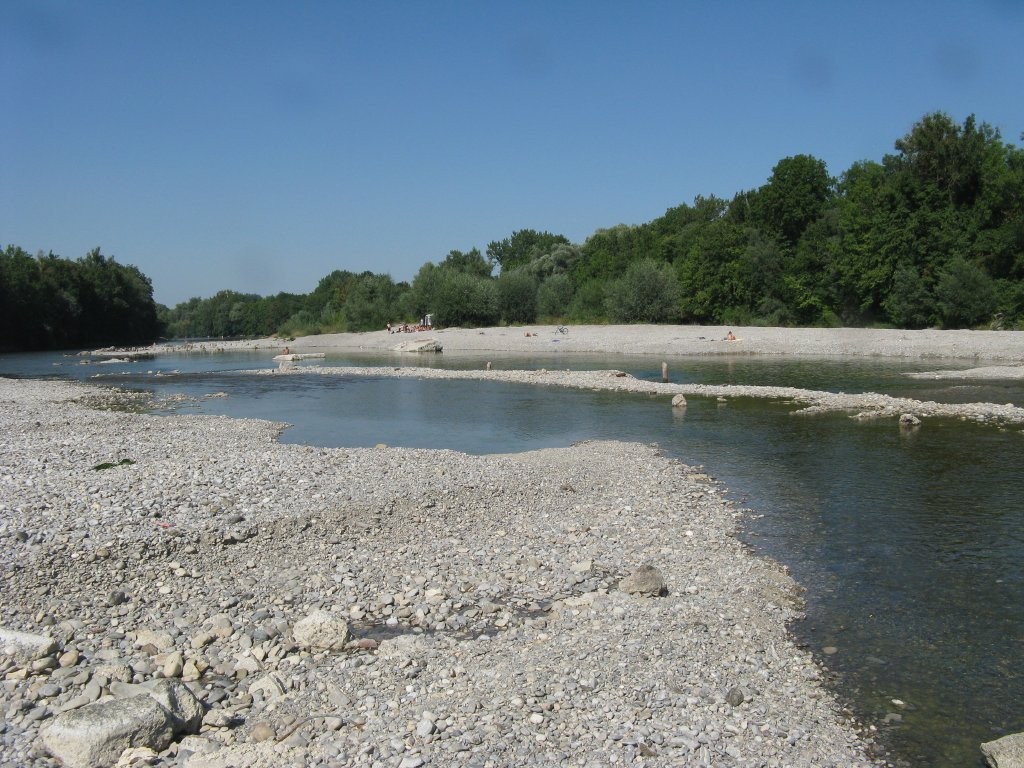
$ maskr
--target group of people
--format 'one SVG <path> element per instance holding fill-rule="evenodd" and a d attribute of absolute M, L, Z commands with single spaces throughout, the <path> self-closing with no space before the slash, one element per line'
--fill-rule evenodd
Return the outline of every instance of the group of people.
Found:
<path fill-rule="evenodd" d="M 400 333 L 405 333 L 432 330 L 432 326 L 426 324 L 412 325 L 405 323 L 395 326 L 394 327 L 389 321 L 386 325 L 386 329 L 389 334 Z"/>

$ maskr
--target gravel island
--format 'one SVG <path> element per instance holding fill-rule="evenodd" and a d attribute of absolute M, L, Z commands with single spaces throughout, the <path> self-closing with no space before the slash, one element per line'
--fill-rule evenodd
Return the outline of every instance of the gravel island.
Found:
<path fill-rule="evenodd" d="M 0 576 L 4 598 L 0 605 L 0 763 L 19 765 L 89 764 L 221 766 L 691 766 L 874 766 L 870 748 L 825 687 L 810 654 L 794 645 L 785 628 L 801 609 L 797 587 L 779 565 L 750 555 L 733 535 L 740 513 L 713 479 L 642 444 L 600 442 L 514 455 L 472 456 L 450 451 L 398 449 L 323 449 L 277 443 L 282 424 L 192 415 L 156 416 L 113 409 L 126 401 L 117 391 L 58 382 L 0 379 Z M 65 744 L 87 715 L 115 734 L 87 757 Z M 124 724 L 144 716 L 159 722 L 150 738 Z"/>

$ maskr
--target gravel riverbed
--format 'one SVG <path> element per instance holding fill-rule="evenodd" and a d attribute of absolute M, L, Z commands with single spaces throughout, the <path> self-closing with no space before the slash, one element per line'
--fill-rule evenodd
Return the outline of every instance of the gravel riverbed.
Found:
<path fill-rule="evenodd" d="M 132 402 L 115 391 L 59 382 L 0 379 L 0 679 L 0 761 L 8 765 L 55 766 L 46 735 L 62 717 L 122 699 L 139 702 L 156 680 L 181 681 L 202 702 L 202 718 L 168 743 L 124 753 L 121 765 L 256 766 L 691 766 L 870 766 L 872 744 L 859 734 L 826 688 L 810 654 L 794 645 L 785 627 L 800 611 L 799 589 L 778 565 L 751 555 L 733 536 L 741 514 L 713 479 L 642 444 L 600 442 L 514 455 L 472 456 L 450 451 L 398 449 L 323 449 L 277 443 L 281 424 L 192 415 L 155 416 L 105 408 Z M 310 620 L 332 628 L 334 640 L 310 639 Z M 22 636 L 44 640 L 29 657 L 19 651 Z"/>
<path fill-rule="evenodd" d="M 676 407 L 686 407 L 686 396 L 711 397 L 723 400 L 742 397 L 783 400 L 799 406 L 793 413 L 805 415 L 832 412 L 847 412 L 857 419 L 896 418 L 904 428 L 917 427 L 923 418 L 954 418 L 995 425 L 1024 424 L 1024 409 L 1011 403 L 943 403 L 891 396 L 875 392 L 857 393 L 831 392 L 790 387 L 737 385 L 677 384 L 640 379 L 619 370 L 582 371 L 576 370 L 480 370 L 413 367 L 333 367 L 285 364 L 276 369 L 260 369 L 240 372 L 249 375 L 309 375 L 413 378 L 450 380 L 467 379 L 604 391 L 628 392 L 663 396 Z M 939 375 L 947 375 L 955 372 L 943 371 Z"/>

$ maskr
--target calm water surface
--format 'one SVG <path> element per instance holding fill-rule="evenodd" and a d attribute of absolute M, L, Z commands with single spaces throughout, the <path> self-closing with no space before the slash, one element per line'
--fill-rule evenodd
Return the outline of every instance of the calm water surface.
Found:
<path fill-rule="evenodd" d="M 719 477 L 748 510 L 743 538 L 757 550 L 786 564 L 806 590 L 807 618 L 792 627 L 798 641 L 807 645 L 833 675 L 837 691 L 863 720 L 877 725 L 892 757 L 914 766 L 981 766 L 978 743 L 1024 728 L 1024 476 L 1024 436 L 1019 428 L 1002 430 L 950 420 L 928 420 L 919 431 L 900 431 L 892 421 L 858 422 L 841 415 L 793 416 L 791 407 L 770 401 L 737 398 L 726 403 L 692 397 L 684 414 L 670 408 L 666 398 L 564 390 L 476 381 L 434 381 L 309 376 L 255 377 L 233 371 L 272 366 L 264 353 L 164 358 L 127 365 L 81 366 L 76 359 L 42 355 L 0 357 L 0 374 L 86 378 L 101 372 L 100 382 L 153 390 L 162 395 L 226 392 L 231 396 L 201 402 L 185 411 L 271 418 L 292 424 L 283 441 L 328 446 L 388 445 L 451 448 L 474 453 L 507 452 L 565 445 L 585 438 L 657 442 L 668 452 Z M 986 401 L 1024 403 L 1021 383 L 934 381 L 907 378 L 921 363 L 733 358 L 670 360 L 672 380 L 701 383 L 766 384 L 843 391 L 870 391 L 950 402 Z M 501 368 L 620 368 L 643 378 L 660 379 L 660 359 L 590 356 L 555 359 L 522 357 L 404 358 L 347 355 L 328 358 L 327 364 L 424 364 L 479 368 L 487 358 Z M 964 364 L 928 363 L 931 368 L 960 367 Z"/>

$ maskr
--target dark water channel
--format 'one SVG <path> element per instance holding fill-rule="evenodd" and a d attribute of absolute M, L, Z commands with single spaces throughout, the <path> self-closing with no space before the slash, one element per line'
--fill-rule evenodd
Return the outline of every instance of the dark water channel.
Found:
<path fill-rule="evenodd" d="M 757 551 L 783 562 L 806 589 L 807 618 L 791 628 L 830 672 L 839 695 L 865 723 L 876 726 L 892 760 L 915 766 L 981 766 L 979 743 L 1024 729 L 1024 477 L 1024 432 L 949 420 L 929 420 L 916 432 L 901 431 L 892 420 L 857 422 L 842 415 L 794 416 L 792 406 L 757 399 L 693 399 L 683 414 L 670 408 L 667 399 L 487 382 L 305 376 L 255 377 L 229 371 L 268 366 L 267 354 L 162 359 L 121 367 L 103 366 L 101 382 L 154 390 L 160 395 L 229 393 L 180 410 L 289 421 L 283 441 L 326 446 L 394 446 L 451 448 L 474 453 L 509 452 L 564 445 L 587 438 L 658 442 L 668 454 L 704 468 L 725 483 L 746 510 L 743 538 Z M 1016 382 L 965 382 L 909 379 L 907 371 L 956 365 L 824 360 L 790 361 L 749 358 L 671 360 L 673 381 L 767 384 L 853 392 L 868 391 L 942 401 L 1024 403 L 1024 385 Z M 660 360 L 596 356 L 559 359 L 495 358 L 495 367 L 618 368 L 646 378 L 660 377 Z M 58 358 L 0 357 L 0 374 L 90 376 L 98 368 L 62 365 Z M 482 358 L 436 358 L 411 361 L 456 367 L 482 367 Z M 328 359 L 328 364 L 396 364 L 394 357 Z M 155 370 L 179 372 L 156 377 Z"/>

